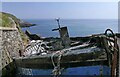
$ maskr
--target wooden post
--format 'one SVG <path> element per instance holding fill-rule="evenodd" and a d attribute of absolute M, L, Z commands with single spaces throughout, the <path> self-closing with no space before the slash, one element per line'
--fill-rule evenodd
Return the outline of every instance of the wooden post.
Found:
<path fill-rule="evenodd" d="M 60 19 L 59 18 L 57 19 L 56 20 L 58 24 L 58 28 L 56 29 L 51 30 L 54 31 L 59 30 L 60 38 L 64 47 L 66 48 L 70 47 L 71 42 L 70 41 L 69 34 L 67 28 L 68 27 L 60 27 L 60 22 L 59 21 Z"/>
<path fill-rule="evenodd" d="M 112 77 L 116 77 L 116 73 L 117 63 L 117 49 L 116 51 L 117 47 L 117 39 L 115 35 L 114 40 L 114 48 L 115 46 L 114 51 L 112 61 Z"/>
<path fill-rule="evenodd" d="M 67 28 L 68 27 L 61 27 L 60 34 L 60 38 L 61 36 L 62 44 L 66 47 L 64 48 L 70 47 L 70 42 L 71 44 L 70 40 L 69 35 Z"/>
<path fill-rule="evenodd" d="M 117 77 L 120 77 L 120 38 L 117 38 L 117 42 L 119 49 L 119 53 L 118 51 L 119 55 L 119 61 L 118 59 L 119 63 L 118 61 L 119 64 L 118 71 L 119 69 L 118 74 L 119 76 Z"/>
<path fill-rule="evenodd" d="M 110 52 L 108 45 L 108 42 L 106 38 L 106 36 L 102 36 L 102 39 L 101 40 L 106 51 L 107 57 L 107 59 L 109 67 L 111 67 L 111 58 L 110 54 L 111 50 Z"/>

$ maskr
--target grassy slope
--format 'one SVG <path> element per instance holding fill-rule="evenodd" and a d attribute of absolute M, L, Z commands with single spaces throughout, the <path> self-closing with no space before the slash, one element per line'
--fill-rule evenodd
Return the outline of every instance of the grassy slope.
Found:
<path fill-rule="evenodd" d="M 25 44 L 27 43 L 28 38 L 22 31 L 19 23 L 20 19 L 19 19 L 13 15 L 11 14 L 0 12 L 0 27 L 8 27 L 12 28 L 13 27 L 11 23 L 10 24 L 11 20 L 10 21 L 9 17 L 13 19 L 15 21 L 16 25 L 16 26 L 18 29 L 20 33 L 22 39 Z M 2 25 L 1 26 L 1 24 L 2 24 Z"/>

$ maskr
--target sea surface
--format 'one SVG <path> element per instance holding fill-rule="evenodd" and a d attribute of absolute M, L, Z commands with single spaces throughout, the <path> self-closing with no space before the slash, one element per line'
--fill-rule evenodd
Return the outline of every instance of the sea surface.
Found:
<path fill-rule="evenodd" d="M 113 30 L 114 32 L 118 32 L 118 21 L 114 19 L 61 19 L 60 22 L 61 27 L 67 26 L 69 34 L 70 37 L 81 36 L 85 36 L 95 34 L 104 33 L 107 28 L 108 30 L 108 28 Z M 38 24 L 35 26 L 34 26 L 26 28 L 22 28 L 23 31 L 28 30 L 32 33 L 35 34 L 37 34 L 43 37 L 59 37 L 59 32 L 57 31 L 52 31 L 52 29 L 54 29 L 58 28 L 58 27 L 57 23 L 55 19 L 23 19 L 24 21 L 29 22 L 34 24 Z"/>

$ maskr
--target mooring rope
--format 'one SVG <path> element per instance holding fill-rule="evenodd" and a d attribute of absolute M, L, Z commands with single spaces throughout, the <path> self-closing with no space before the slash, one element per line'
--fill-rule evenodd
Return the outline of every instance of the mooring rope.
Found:
<path fill-rule="evenodd" d="M 56 66 L 53 59 L 54 55 L 60 52 L 61 51 L 56 51 L 58 52 L 53 53 L 51 57 L 52 63 L 55 68 Z"/>
<path fill-rule="evenodd" d="M 64 70 L 60 68 L 60 61 L 63 53 L 61 52 L 63 51 L 58 51 L 54 53 L 53 54 L 51 57 L 52 63 L 54 67 L 53 71 L 52 72 L 54 76 L 55 77 L 59 77 L 57 76 L 61 75 L 61 71 Z M 57 54 L 58 54 L 58 58 L 57 61 L 58 59 L 57 64 L 56 66 L 54 60 L 54 55 Z"/>

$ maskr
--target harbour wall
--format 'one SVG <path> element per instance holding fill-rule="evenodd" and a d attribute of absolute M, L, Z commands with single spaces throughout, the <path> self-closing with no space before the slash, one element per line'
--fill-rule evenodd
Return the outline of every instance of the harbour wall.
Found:
<path fill-rule="evenodd" d="M 2 77 L 6 77 L 6 73 L 8 73 L 5 71 L 13 72 L 13 68 L 9 68 L 8 70 L 8 67 L 13 67 L 13 58 L 15 57 L 19 57 L 19 51 L 23 51 L 24 47 L 23 42 L 22 44 L 22 40 L 19 32 L 17 28 L 12 28 L 0 27 L 0 61 L 1 65 L 0 63 L 0 69 L 2 73 L 1 72 L 0 75 L 2 74 Z M 12 77 L 10 74 L 13 74 L 11 73 L 7 75 L 10 75 L 9 77 L 11 76 Z"/>

